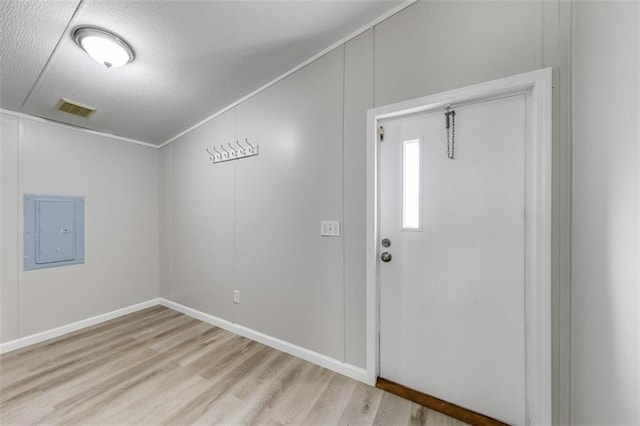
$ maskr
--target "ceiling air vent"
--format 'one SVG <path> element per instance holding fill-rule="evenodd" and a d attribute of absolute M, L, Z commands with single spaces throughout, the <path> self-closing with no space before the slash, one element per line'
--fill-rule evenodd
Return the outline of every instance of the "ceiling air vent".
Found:
<path fill-rule="evenodd" d="M 64 112 L 86 118 L 93 114 L 96 110 L 96 108 L 79 103 L 65 98 L 61 98 L 56 105 L 54 109 Z"/>

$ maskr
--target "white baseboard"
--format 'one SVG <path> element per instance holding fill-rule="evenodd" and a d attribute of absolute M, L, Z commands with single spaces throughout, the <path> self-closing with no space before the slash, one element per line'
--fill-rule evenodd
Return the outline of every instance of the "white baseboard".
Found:
<path fill-rule="evenodd" d="M 338 373 L 367 384 L 373 385 L 367 378 L 367 374 L 366 370 L 296 345 L 254 330 L 202 312 L 160 297 L 160 304 L 167 307 L 213 325 L 224 329 L 233 333 L 250 339 L 323 367 Z"/>
<path fill-rule="evenodd" d="M 150 300 L 126 307 L 102 314 L 49 330 L 20 338 L 0 344 L 0 354 L 6 353 L 31 345 L 82 329 L 91 326 L 128 314 L 147 308 L 161 304 L 160 299 L 156 298 Z"/>
<path fill-rule="evenodd" d="M 157 305 L 162 305 L 233 333 L 250 339 L 323 367 L 361 382 L 373 385 L 368 379 L 366 370 L 299 346 L 254 330 L 202 312 L 163 298 L 157 298 L 126 307 L 42 332 L 17 339 L 0 344 L 0 355 L 54 338 L 91 326 L 131 313 Z"/>

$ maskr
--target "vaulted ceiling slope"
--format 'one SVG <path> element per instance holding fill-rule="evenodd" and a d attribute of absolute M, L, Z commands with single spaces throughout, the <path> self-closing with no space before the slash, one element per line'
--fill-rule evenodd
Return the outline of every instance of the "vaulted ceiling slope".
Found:
<path fill-rule="evenodd" d="M 285 1 L 235 1 L 49 0 L 1 0 L 0 100 L 2 108 L 159 145 L 278 76 L 398 5 L 402 0 L 314 1 L 289 0 Z M 75 43 L 72 37 L 74 28 L 87 25 L 105 28 L 125 38 L 135 50 L 136 60 L 121 68 L 109 69 L 93 61 Z M 62 96 L 97 108 L 97 112 L 86 119 L 54 110 L 54 106 Z"/>

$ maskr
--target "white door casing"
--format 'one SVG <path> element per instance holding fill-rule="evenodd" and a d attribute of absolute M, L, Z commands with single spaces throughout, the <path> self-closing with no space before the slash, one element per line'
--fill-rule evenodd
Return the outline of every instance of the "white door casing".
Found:
<path fill-rule="evenodd" d="M 367 187 L 367 376 L 369 383 L 373 384 L 380 373 L 380 361 L 379 357 L 380 271 L 379 257 L 381 252 L 380 239 L 386 236 L 379 234 L 378 211 L 378 153 L 377 130 L 382 120 L 432 111 L 442 111 L 447 104 L 458 105 L 523 95 L 526 103 L 526 129 L 524 155 L 524 191 L 525 201 L 524 260 L 525 348 L 524 352 L 525 388 L 525 424 L 551 424 L 551 312 L 550 308 L 551 206 L 551 69 L 544 69 L 450 91 L 443 93 L 369 110 L 367 156 L 368 166 Z"/>

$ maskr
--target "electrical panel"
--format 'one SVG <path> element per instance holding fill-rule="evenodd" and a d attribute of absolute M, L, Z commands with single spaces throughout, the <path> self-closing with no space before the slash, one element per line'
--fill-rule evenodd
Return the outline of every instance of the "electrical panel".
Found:
<path fill-rule="evenodd" d="M 24 270 L 48 268 L 84 263 L 84 197 L 49 196 L 24 194 Z"/>

